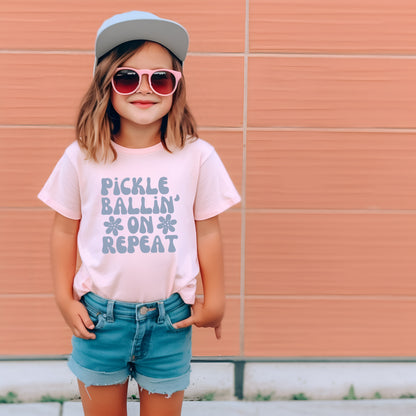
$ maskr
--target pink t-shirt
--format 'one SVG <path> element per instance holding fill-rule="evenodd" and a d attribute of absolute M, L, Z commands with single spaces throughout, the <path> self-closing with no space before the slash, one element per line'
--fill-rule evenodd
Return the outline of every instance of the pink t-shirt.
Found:
<path fill-rule="evenodd" d="M 203 220 L 217 215 L 240 201 L 240 197 L 219 157 L 212 146 L 200 138 L 186 144 L 184 148 L 169 154 L 160 143 L 151 147 L 140 149 L 130 149 L 114 144 L 118 156 L 115 162 L 98 163 L 87 159 L 76 141 L 68 147 L 38 196 L 45 203 L 59 213 L 71 219 L 81 220 L 78 236 L 78 247 L 82 264 L 74 279 L 74 293 L 78 298 L 91 291 L 105 298 L 130 302 L 148 302 L 165 299 L 178 292 L 186 303 L 192 304 L 195 298 L 196 278 L 199 273 L 195 226 L 195 220 Z"/>

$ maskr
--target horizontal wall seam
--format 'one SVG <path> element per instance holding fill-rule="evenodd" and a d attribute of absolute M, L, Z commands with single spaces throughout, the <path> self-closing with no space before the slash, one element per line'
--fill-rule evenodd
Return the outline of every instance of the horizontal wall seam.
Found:
<path fill-rule="evenodd" d="M 265 295 L 252 295 L 246 294 L 245 297 L 246 300 L 302 300 L 306 301 L 311 300 L 329 300 L 352 301 L 350 300 L 359 301 L 390 301 L 394 300 L 407 301 L 416 301 L 416 294 L 412 296 L 413 295 L 371 295 L 365 294 L 361 295 L 357 294 L 349 295 L 345 294 L 345 295 L 336 294 L 332 295 L 328 294 L 329 295 L 289 295 L 277 294 L 273 295 L 269 294 Z"/>
<path fill-rule="evenodd" d="M 300 209 L 292 208 L 294 209 L 287 208 L 283 209 L 275 208 L 266 209 L 258 208 L 246 208 L 246 213 L 269 214 L 335 214 L 359 214 L 357 215 L 366 214 L 373 214 L 406 215 L 416 215 L 416 209 L 403 210 L 385 209 L 329 209 Z"/>
<path fill-rule="evenodd" d="M 329 132 L 362 133 L 412 133 L 416 133 L 416 128 L 389 127 L 374 127 L 370 128 L 348 127 L 313 127 L 279 126 L 268 127 L 254 126 L 250 126 L 245 129 L 250 132 Z M 74 125 L 52 124 L 0 124 L 0 129 L 17 129 L 22 128 L 45 129 L 74 129 Z M 233 127 L 225 126 L 208 126 L 200 125 L 197 130 L 204 131 L 214 131 L 237 132 L 243 132 L 245 127 L 237 126 Z"/>
<path fill-rule="evenodd" d="M 252 214 L 326 214 L 345 214 L 358 215 L 365 214 L 369 215 L 373 214 L 384 215 L 416 215 L 416 209 L 409 210 L 369 209 L 286 209 L 272 208 L 268 209 L 256 208 L 244 208 L 246 209 L 232 207 L 227 212 L 244 212 Z M 25 207 L 17 206 L 1 206 L 0 211 L 39 211 L 54 212 L 51 208 L 40 206 L 29 206 Z"/>
<path fill-rule="evenodd" d="M 0 206 L 0 212 L 15 211 L 39 211 L 52 212 L 56 212 L 51 208 L 47 206 Z M 233 208 L 228 209 L 227 212 L 239 212 L 243 211 L 239 208 L 231 207 Z M 32 200 L 37 200 L 36 195 L 34 195 Z"/>
<path fill-rule="evenodd" d="M 18 293 L 14 292 L 16 293 L 0 293 L 0 299 L 5 298 L 50 298 L 56 296 L 52 293 Z M 226 298 L 229 299 L 239 299 L 242 297 L 238 294 L 226 294 Z M 198 295 L 195 296 L 199 297 L 203 297 L 203 295 L 196 294 Z"/>
<path fill-rule="evenodd" d="M 415 295 L 406 295 L 402 294 L 390 295 L 348 294 L 313 294 L 309 295 L 293 294 L 255 294 L 257 295 L 246 294 L 243 296 L 245 300 L 299 300 L 307 301 L 314 300 L 319 300 L 362 301 L 416 301 L 416 292 Z M 2 293 L 0 295 L 0 299 L 50 299 L 55 297 L 53 293 L 48 294 L 43 293 L 39 294 L 33 293 L 34 294 L 22 293 Z M 230 300 L 238 300 L 242 298 L 242 296 L 235 294 L 226 294 L 226 298 Z M 197 295 L 198 297 L 202 297 L 202 295 Z"/>
<path fill-rule="evenodd" d="M 364 128 L 356 127 L 310 127 L 306 126 L 302 127 L 292 126 L 271 126 L 267 127 L 255 126 L 251 126 L 247 128 L 248 131 L 281 132 L 301 131 L 308 132 L 335 132 L 358 133 L 416 133 L 416 128 L 400 127 L 368 127 Z"/>
<path fill-rule="evenodd" d="M 0 299 L 17 299 L 15 298 L 24 299 L 35 299 L 54 298 L 54 294 L 52 293 L 47 294 L 43 293 L 38 293 L 40 294 L 34 293 L 30 293 L 32 294 L 26 293 L 1 293 L 0 295 Z"/>
<path fill-rule="evenodd" d="M 246 56 L 257 58 L 257 57 L 274 58 L 324 58 L 349 59 L 353 58 L 376 59 L 416 59 L 416 53 L 402 54 L 404 53 L 359 53 L 353 52 L 349 53 L 329 52 L 320 52 L 300 51 L 292 52 L 284 51 L 280 52 L 260 51 L 251 51 L 246 54 L 244 51 L 232 52 L 201 52 L 195 51 L 193 52 L 188 52 L 187 56 L 204 57 L 238 57 L 243 58 Z M 0 49 L 0 54 L 35 54 L 58 55 L 87 55 L 94 56 L 94 50 L 88 50 L 70 49 L 66 50 L 54 49 Z"/>

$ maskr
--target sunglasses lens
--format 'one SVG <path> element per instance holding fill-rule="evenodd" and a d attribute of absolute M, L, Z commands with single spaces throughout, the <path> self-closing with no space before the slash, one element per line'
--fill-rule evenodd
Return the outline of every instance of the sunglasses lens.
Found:
<path fill-rule="evenodd" d="M 131 93 L 135 91 L 139 83 L 139 75 L 134 71 L 126 69 L 122 69 L 117 72 L 114 76 L 113 81 L 116 91 L 122 94 L 127 94 Z"/>
<path fill-rule="evenodd" d="M 158 71 L 153 73 L 151 77 L 151 84 L 155 92 L 159 93 L 157 94 L 167 95 L 171 94 L 175 89 L 176 85 L 176 81 L 175 77 L 172 73 L 165 71 Z"/>

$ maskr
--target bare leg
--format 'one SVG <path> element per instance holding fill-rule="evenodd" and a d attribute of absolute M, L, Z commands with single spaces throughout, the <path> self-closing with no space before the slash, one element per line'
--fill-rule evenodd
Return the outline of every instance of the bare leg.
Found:
<path fill-rule="evenodd" d="M 180 391 L 173 394 L 168 398 L 163 394 L 158 394 L 150 393 L 144 389 L 143 390 L 139 388 L 140 394 L 140 416 L 180 416 L 181 412 L 184 395 L 184 391 Z"/>
<path fill-rule="evenodd" d="M 105 386 L 89 386 L 87 389 L 84 384 L 78 380 L 79 387 L 85 416 L 127 416 L 127 392 L 128 384 L 127 380 L 124 384 Z"/>

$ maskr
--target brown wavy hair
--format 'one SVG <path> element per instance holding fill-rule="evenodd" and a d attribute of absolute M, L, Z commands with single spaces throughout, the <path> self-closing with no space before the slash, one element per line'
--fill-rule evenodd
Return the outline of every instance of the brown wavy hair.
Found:
<path fill-rule="evenodd" d="M 92 82 L 81 102 L 76 124 L 76 138 L 81 148 L 85 151 L 87 158 L 96 161 L 116 160 L 117 156 L 116 150 L 112 144 L 112 138 L 120 131 L 120 118 L 111 103 L 111 80 L 115 70 L 138 51 L 147 41 L 138 40 L 124 43 L 113 49 L 101 58 L 98 62 Z M 194 140 L 197 136 L 197 128 L 195 120 L 186 102 L 186 87 L 181 62 L 171 53 L 172 59 L 172 69 L 182 72 L 182 77 L 173 96 L 172 106 L 168 114 L 163 117 L 160 135 L 161 142 L 166 150 L 170 152 L 175 148 L 182 148 L 187 141 Z"/>

